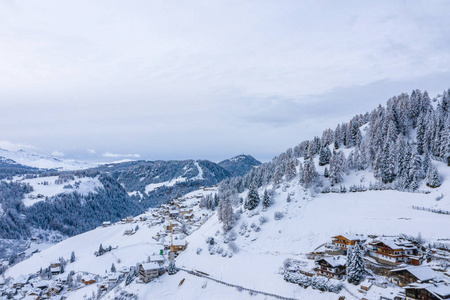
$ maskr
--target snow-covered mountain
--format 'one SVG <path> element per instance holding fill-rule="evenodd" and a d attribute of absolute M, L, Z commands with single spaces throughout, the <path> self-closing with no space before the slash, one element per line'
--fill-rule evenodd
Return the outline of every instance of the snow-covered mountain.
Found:
<path fill-rule="evenodd" d="M 226 178 L 217 186 L 199 188 L 184 195 L 174 195 L 171 204 L 152 209 L 128 221 L 119 222 L 75 236 L 24 259 L 18 258 L 4 274 L 11 279 L 4 285 L 10 289 L 22 283 L 25 288 L 15 288 L 17 293 L 30 294 L 43 279 L 48 280 L 46 290 L 59 289 L 58 295 L 73 299 L 91 298 L 114 299 L 276 299 L 395 299 L 405 299 L 405 291 L 386 275 L 394 268 L 407 268 L 407 257 L 431 269 L 433 291 L 449 293 L 448 269 L 450 264 L 450 179 L 450 89 L 438 97 L 434 106 L 428 94 L 415 90 L 411 95 L 403 94 L 389 100 L 386 107 L 379 107 L 371 112 L 355 116 L 350 122 L 339 124 L 334 130 L 326 129 L 322 136 L 305 141 L 281 154 L 272 161 L 253 168 L 246 176 Z M 101 171 L 121 184 L 129 193 L 136 185 L 141 193 L 157 191 L 163 196 L 172 187 L 183 184 L 195 183 L 197 179 L 206 178 L 208 170 L 200 160 L 171 164 L 150 162 L 103 166 Z M 332 261 L 329 273 L 347 259 L 332 241 L 338 235 L 360 236 L 366 267 L 361 279 L 367 285 L 354 284 L 341 279 L 329 279 L 321 276 L 318 257 Z M 169 275 L 167 271 L 146 284 L 135 267 L 149 268 L 157 265 L 150 263 L 163 252 L 162 269 L 171 270 L 167 245 L 171 240 L 170 223 L 176 224 L 175 244 L 187 247 L 174 259 L 179 272 Z M 50 276 L 50 265 L 58 261 L 64 264 L 65 273 Z M 372 244 L 384 242 L 399 247 L 379 250 Z M 363 252 L 357 251 L 342 268 L 351 268 L 354 259 Z M 402 259 L 389 264 L 384 262 L 398 254 Z M 73 251 L 77 258 L 73 262 L 65 264 Z M 104 248 L 109 249 L 102 255 L 97 255 Z"/>
<path fill-rule="evenodd" d="M 257 160 L 253 157 L 250 155 L 240 155 L 233 157 L 234 158 L 223 160 L 217 164 L 231 173 L 237 176 L 243 176 L 249 172 L 252 168 L 261 164 L 261 162 Z"/>
<path fill-rule="evenodd" d="M 17 164 L 34 168 L 43 169 L 68 170 L 80 170 L 95 167 L 96 165 L 84 162 L 81 162 L 73 160 L 62 159 L 43 154 L 38 154 L 23 150 L 13 151 L 0 148 L 0 159 L 8 163 L 13 166 Z"/>

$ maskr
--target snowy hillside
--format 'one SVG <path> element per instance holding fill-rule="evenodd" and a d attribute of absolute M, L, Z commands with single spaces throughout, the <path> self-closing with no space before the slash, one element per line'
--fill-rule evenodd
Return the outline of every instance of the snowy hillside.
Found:
<path fill-rule="evenodd" d="M 29 166 L 34 168 L 45 169 L 70 170 L 78 170 L 90 168 L 97 166 L 89 163 L 63 159 L 57 158 L 43 154 L 37 154 L 22 150 L 14 151 L 2 149 L 0 147 L 0 157 L 11 160 L 17 163 L 25 166 Z"/>
<path fill-rule="evenodd" d="M 419 231 L 426 242 L 444 241 L 450 239 L 450 234 L 447 230 L 450 216 L 412 209 L 412 205 L 428 207 L 450 208 L 450 182 L 445 181 L 439 189 L 433 190 L 425 186 L 421 187 L 431 193 L 410 193 L 395 191 L 370 191 L 354 193 L 341 193 L 315 194 L 299 185 L 299 177 L 265 188 L 273 189 L 272 204 L 266 209 L 261 203 L 252 211 L 244 209 L 242 203 L 234 209 L 240 216 L 229 233 L 224 234 L 217 212 L 198 207 L 200 195 L 216 193 L 214 189 L 206 189 L 192 192 L 184 197 L 187 207 L 192 206 L 195 217 L 211 216 L 202 224 L 188 226 L 187 249 L 176 258 L 176 266 L 184 269 L 200 271 L 217 280 L 253 290 L 296 299 L 335 299 L 339 296 L 334 293 L 324 293 L 311 288 L 306 289 L 285 281 L 282 272 L 284 260 L 289 259 L 301 261 L 307 271 L 314 268 L 314 260 L 307 259 L 307 254 L 331 240 L 332 236 L 348 233 L 356 233 L 364 236 L 373 235 L 383 235 L 390 236 L 402 234 L 417 236 Z M 164 231 L 160 219 L 154 217 L 154 209 L 143 215 L 148 219 L 142 222 L 138 215 L 133 223 L 117 223 L 111 226 L 97 229 L 68 239 L 39 253 L 7 270 L 5 275 L 20 280 L 21 276 L 36 272 L 63 257 L 68 259 L 74 250 L 77 258 L 75 262 L 67 264 L 65 273 L 52 279 L 65 278 L 71 270 L 83 277 L 98 275 L 97 284 L 84 286 L 80 289 L 61 292 L 70 299 L 77 299 L 97 293 L 104 276 L 110 274 L 110 268 L 113 262 L 117 270 L 127 270 L 138 263 L 146 262 L 148 257 L 159 253 L 169 236 L 158 241 L 152 238 Z M 182 270 L 170 277 L 167 273 L 147 284 L 141 284 L 138 279 L 126 287 L 124 280 L 112 289 L 102 293 L 104 299 L 112 299 L 121 293 L 137 295 L 138 299 L 152 299 L 156 298 L 173 299 L 267 299 L 263 294 L 252 295 L 247 291 L 231 287 L 206 278 L 197 277 Z M 401 292 L 402 288 L 391 286 L 387 288 L 372 287 L 370 295 L 376 299 L 381 295 L 388 297 Z M 113 247 L 112 251 L 97 258 L 94 254 L 100 245 Z M 347 299 L 354 298 L 344 288 L 339 294 Z M 346 288 L 353 293 L 358 293 L 355 286 L 345 283 Z M 125 230 L 134 230 L 137 224 L 138 230 L 131 236 L 124 235 Z M 352 181 L 365 175 L 350 174 L 347 179 Z M 438 163 L 440 171 L 445 172 L 446 166 Z M 434 198 L 442 193 L 444 197 L 438 201 Z M 259 188 L 258 192 L 262 197 L 264 190 Z M 239 195 L 246 198 L 247 190 Z M 178 233 L 178 238 L 183 238 L 184 234 Z M 214 239 L 213 245 L 206 240 Z"/>

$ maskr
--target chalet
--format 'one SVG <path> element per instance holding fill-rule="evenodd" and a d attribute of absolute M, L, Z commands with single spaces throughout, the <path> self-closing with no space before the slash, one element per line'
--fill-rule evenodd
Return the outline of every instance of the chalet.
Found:
<path fill-rule="evenodd" d="M 190 213 L 191 214 L 187 214 L 183 215 L 183 219 L 188 220 L 192 220 L 194 218 L 194 214 Z"/>
<path fill-rule="evenodd" d="M 390 271 L 390 280 L 395 284 L 401 286 L 405 286 L 412 283 L 426 283 L 439 278 L 438 274 L 428 266 L 413 266 L 415 267 L 410 267 L 395 269 Z"/>
<path fill-rule="evenodd" d="M 171 209 L 169 212 L 169 217 L 174 218 L 178 216 L 179 215 L 179 211 L 175 209 Z"/>
<path fill-rule="evenodd" d="M 107 279 L 106 277 L 108 284 L 112 285 L 117 283 L 119 279 L 119 276 L 115 274 L 112 273 L 108 274 Z"/>
<path fill-rule="evenodd" d="M 412 284 L 405 287 L 406 299 L 411 300 L 415 299 L 426 300 L 437 300 L 450 299 L 450 285 L 447 283 L 438 283 L 440 284 L 434 283 L 436 284 Z"/>
<path fill-rule="evenodd" d="M 126 222 L 127 223 L 131 223 L 135 220 L 134 219 L 132 216 L 128 216 L 128 218 L 127 216 L 125 220 Z"/>
<path fill-rule="evenodd" d="M 144 283 L 148 283 L 149 282 L 154 278 L 156 278 L 164 273 L 164 268 L 162 267 L 158 264 L 154 262 L 150 262 L 150 263 L 141 264 L 139 267 L 139 272 L 140 278 Z"/>
<path fill-rule="evenodd" d="M 359 244 L 360 244 L 366 240 L 362 238 L 364 237 L 363 236 L 355 234 L 343 234 L 345 235 L 340 235 L 332 237 L 333 238 L 332 243 L 333 245 L 342 249 L 345 251 L 354 246 L 358 243 Z"/>
<path fill-rule="evenodd" d="M 173 244 L 174 251 L 178 252 L 179 251 L 184 251 L 186 247 L 186 241 L 184 240 L 175 240 L 174 239 Z"/>
<path fill-rule="evenodd" d="M 163 264 L 164 262 L 164 257 L 161 255 L 151 255 L 150 258 L 150 262 L 155 262 L 159 264 Z"/>
<path fill-rule="evenodd" d="M 62 273 L 62 267 L 60 263 L 54 263 L 50 265 L 50 271 L 52 274 L 53 275 L 57 275 Z"/>
<path fill-rule="evenodd" d="M 378 261 L 382 263 L 390 264 L 395 265 L 403 263 L 411 263 L 411 256 L 417 254 L 417 248 L 411 244 L 408 244 L 404 242 L 393 240 L 375 240 L 369 244 L 369 255 Z"/>
<path fill-rule="evenodd" d="M 345 266 L 346 262 L 345 258 L 338 256 L 334 256 L 336 257 L 327 257 L 319 259 L 316 262 L 317 267 L 314 269 L 316 270 L 318 275 L 324 276 L 330 278 L 338 279 L 342 279 L 345 274 L 346 267 Z"/>
<path fill-rule="evenodd" d="M 147 216 L 140 216 L 139 219 L 140 217 L 140 221 L 147 221 Z"/>
<path fill-rule="evenodd" d="M 96 283 L 96 281 L 92 275 L 86 275 L 88 276 L 84 276 L 81 280 L 82 283 L 86 285 L 90 285 Z"/>
<path fill-rule="evenodd" d="M 124 235 L 132 235 L 136 232 L 132 229 L 127 229 L 126 231 L 125 229 Z"/>
<path fill-rule="evenodd" d="M 372 282 L 367 279 L 365 279 L 362 283 L 361 281 L 361 286 L 360 284 L 361 289 L 365 291 L 369 291 L 371 288 L 373 284 Z"/>
<path fill-rule="evenodd" d="M 39 281 L 35 282 L 32 282 L 32 286 L 36 289 L 44 290 L 48 288 L 49 288 L 50 284 L 50 282 L 48 281 Z"/>
<path fill-rule="evenodd" d="M 111 225 L 111 222 L 110 221 L 107 221 L 103 222 L 102 226 L 103 224 L 103 227 L 107 227 Z"/>

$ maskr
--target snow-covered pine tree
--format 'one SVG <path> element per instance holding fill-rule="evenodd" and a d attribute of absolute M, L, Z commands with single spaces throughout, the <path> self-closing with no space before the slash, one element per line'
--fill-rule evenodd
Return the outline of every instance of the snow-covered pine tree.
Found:
<path fill-rule="evenodd" d="M 221 217 L 223 224 L 223 228 L 224 232 L 228 232 L 233 226 L 234 220 L 233 210 L 231 202 L 229 197 L 227 197 L 222 200 L 222 212 L 221 210 L 222 217 Z"/>
<path fill-rule="evenodd" d="M 259 204 L 260 200 L 259 195 L 255 186 L 251 186 L 249 189 L 246 201 L 244 205 L 244 208 L 250 210 L 252 210 L 256 208 Z"/>
<path fill-rule="evenodd" d="M 169 265 L 168 266 L 167 271 L 169 275 L 173 275 L 177 273 L 178 271 L 177 267 L 176 269 L 175 261 L 173 259 L 169 261 Z"/>
<path fill-rule="evenodd" d="M 296 164 L 296 159 L 292 157 L 287 162 L 285 170 L 285 175 L 287 180 L 291 180 L 293 178 L 297 175 Z"/>
<path fill-rule="evenodd" d="M 111 272 L 115 273 L 116 272 L 116 268 L 114 264 L 115 263 L 112 263 L 111 268 Z"/>
<path fill-rule="evenodd" d="M 324 172 L 324 177 L 327 178 L 329 177 L 329 172 L 327 167 L 325 167 Z"/>
<path fill-rule="evenodd" d="M 425 257 L 428 263 L 429 262 L 432 260 L 432 253 L 431 244 L 428 244 L 425 255 Z"/>
<path fill-rule="evenodd" d="M 309 159 L 304 161 L 302 176 L 302 181 L 304 186 L 308 188 L 312 186 L 315 182 L 318 175 L 313 161 L 312 159 Z"/>
<path fill-rule="evenodd" d="M 70 261 L 71 263 L 75 262 L 76 259 L 74 251 L 73 250 L 71 254 Z"/>
<path fill-rule="evenodd" d="M 273 180 L 274 184 L 279 184 L 282 180 L 284 174 L 283 173 L 283 166 L 282 168 L 281 164 L 277 164 L 275 168 L 275 171 L 273 176 Z"/>
<path fill-rule="evenodd" d="M 323 166 L 329 163 L 331 156 L 331 152 L 329 148 L 327 147 L 322 147 L 319 151 L 319 165 L 322 166 Z"/>
<path fill-rule="evenodd" d="M 267 191 L 268 190 L 264 190 L 263 199 L 262 203 L 264 208 L 266 208 L 270 206 L 271 204 L 271 200 L 269 195 Z"/>
<path fill-rule="evenodd" d="M 432 164 L 428 167 L 428 170 L 426 178 L 426 182 L 427 186 L 434 188 L 439 187 L 441 184 L 441 180 L 436 167 Z"/>
<path fill-rule="evenodd" d="M 361 282 L 366 272 L 363 258 L 363 254 L 359 244 L 356 244 L 352 252 L 351 256 L 351 260 L 347 268 L 347 279 L 349 283 L 358 284 Z"/>

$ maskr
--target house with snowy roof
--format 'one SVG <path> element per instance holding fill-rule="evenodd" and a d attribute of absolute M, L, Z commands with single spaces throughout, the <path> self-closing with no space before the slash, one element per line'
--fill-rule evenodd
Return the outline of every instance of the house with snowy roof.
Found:
<path fill-rule="evenodd" d="M 401 286 L 405 286 L 409 284 L 418 282 L 419 283 L 426 283 L 440 278 L 439 274 L 433 270 L 428 266 L 415 266 L 411 267 L 408 267 L 396 269 L 390 271 L 390 280 L 397 285 Z"/>
<path fill-rule="evenodd" d="M 333 238 L 332 243 L 333 245 L 342 249 L 346 251 L 354 246 L 358 243 L 359 244 L 363 243 L 366 239 L 361 235 L 356 234 L 352 233 L 345 233 L 347 234 L 338 235 L 331 238 Z"/>
<path fill-rule="evenodd" d="M 411 243 L 393 239 L 379 239 L 369 243 L 369 255 L 375 259 L 379 262 L 392 265 L 395 265 L 403 263 L 411 263 L 414 258 L 414 264 L 418 264 L 417 261 L 418 261 L 416 256 L 419 250 Z M 420 258 L 419 263 L 420 265 Z"/>
<path fill-rule="evenodd" d="M 332 257 L 326 257 L 319 259 L 315 262 L 317 267 L 314 269 L 316 270 L 318 275 L 324 276 L 330 278 L 338 279 L 342 279 L 345 274 L 346 270 L 345 263 L 346 265 L 346 260 L 344 257 L 340 256 L 334 256 Z"/>
<path fill-rule="evenodd" d="M 450 285 L 446 281 L 441 283 L 427 284 L 412 284 L 405 287 L 406 299 L 411 300 L 419 299 L 422 300 L 437 300 L 450 299 Z"/>
<path fill-rule="evenodd" d="M 155 262 L 152 262 L 148 263 L 140 264 L 139 269 L 139 274 L 140 278 L 144 283 L 148 283 L 149 282 L 154 278 L 158 277 L 164 273 L 164 268 L 157 263 Z"/>
<path fill-rule="evenodd" d="M 159 264 L 165 263 L 164 262 L 164 257 L 161 255 L 151 255 L 150 258 L 150 262 L 155 262 Z"/>

